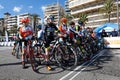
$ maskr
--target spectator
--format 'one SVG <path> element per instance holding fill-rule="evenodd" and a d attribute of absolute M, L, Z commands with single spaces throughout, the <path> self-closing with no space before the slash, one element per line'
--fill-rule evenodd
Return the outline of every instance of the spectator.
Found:
<path fill-rule="evenodd" d="M 111 33 L 112 38 L 113 37 L 118 36 L 118 33 L 115 28 Z"/>
<path fill-rule="evenodd" d="M 108 36 L 104 29 L 103 29 L 101 34 L 101 38 L 105 37 L 109 37 Z"/>

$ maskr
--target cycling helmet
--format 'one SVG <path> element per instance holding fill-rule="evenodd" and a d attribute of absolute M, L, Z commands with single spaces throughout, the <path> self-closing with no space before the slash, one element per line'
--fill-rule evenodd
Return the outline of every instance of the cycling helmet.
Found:
<path fill-rule="evenodd" d="M 54 16 L 52 15 L 48 16 L 47 17 L 47 21 L 49 18 L 52 22 L 54 20 Z"/>
<path fill-rule="evenodd" d="M 72 21 L 68 24 L 70 25 L 74 25 L 76 24 Z"/>
<path fill-rule="evenodd" d="M 83 26 L 83 22 L 79 20 L 78 23 L 80 26 Z"/>
<path fill-rule="evenodd" d="M 68 19 L 67 21 L 67 18 L 62 18 L 60 19 L 61 23 L 67 23 Z"/>
<path fill-rule="evenodd" d="M 29 22 L 29 18 L 27 16 L 26 18 L 22 18 L 21 21 L 23 23 L 28 23 Z"/>
<path fill-rule="evenodd" d="M 42 29 L 42 25 L 38 25 L 37 27 L 38 29 Z"/>

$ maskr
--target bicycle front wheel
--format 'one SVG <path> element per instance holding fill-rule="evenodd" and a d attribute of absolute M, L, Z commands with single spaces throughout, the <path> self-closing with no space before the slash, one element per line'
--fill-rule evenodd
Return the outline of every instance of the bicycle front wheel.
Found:
<path fill-rule="evenodd" d="M 33 71 L 36 71 L 37 67 L 37 65 L 38 65 L 34 55 L 34 51 L 32 47 L 28 46 L 29 59 L 30 59 L 31 66 Z"/>
<path fill-rule="evenodd" d="M 55 56 L 55 58 L 60 67 L 64 69 L 71 69 L 75 68 L 78 62 L 78 60 L 77 55 L 73 49 L 73 48 L 68 45 L 64 45 L 60 46 L 60 48 L 56 49 Z"/>

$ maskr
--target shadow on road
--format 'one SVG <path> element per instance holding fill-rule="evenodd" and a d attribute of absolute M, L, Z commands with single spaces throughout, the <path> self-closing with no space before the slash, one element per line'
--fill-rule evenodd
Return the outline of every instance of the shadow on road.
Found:
<path fill-rule="evenodd" d="M 87 68 L 84 70 L 82 70 L 87 72 L 92 71 L 99 70 L 103 68 L 104 67 L 103 64 L 106 64 L 110 62 L 111 60 L 112 62 L 112 57 L 115 55 L 112 54 L 110 49 L 106 49 L 102 52 L 104 52 L 103 55 L 100 56 L 94 61 L 89 65 L 85 65 L 80 69 L 76 71 L 79 71 L 83 68 Z M 88 64 L 89 64 L 89 63 L 88 62 Z"/>
<path fill-rule="evenodd" d="M 16 65 L 21 65 L 21 62 L 18 62 L 14 63 L 8 63 L 0 64 L 0 66 L 5 66 Z"/>
<path fill-rule="evenodd" d="M 46 69 L 46 66 L 41 65 L 43 66 L 39 66 L 37 70 L 35 72 L 39 74 L 43 74 L 48 75 L 60 73 L 64 71 L 65 70 L 61 68 L 60 70 L 60 67 L 56 66 L 52 66 L 51 65 L 52 69 L 53 70 L 49 71 Z"/>
<path fill-rule="evenodd" d="M 94 71 L 94 70 L 99 70 L 103 68 L 103 65 L 102 64 L 106 64 L 113 59 L 112 58 L 115 55 L 111 54 L 111 50 L 110 49 L 104 49 L 102 53 L 104 54 L 97 58 L 97 59 L 95 59 L 95 61 L 92 62 L 92 60 L 86 61 L 86 64 L 84 64 L 85 62 L 84 63 L 83 62 L 80 64 L 76 68 L 78 68 L 78 69 L 75 69 L 75 68 L 68 71 L 75 71 L 75 72 L 78 72 L 81 71 L 83 68 L 86 68 L 89 67 L 88 69 L 86 69 L 84 71 Z M 81 65 L 81 64 L 84 64 L 84 65 Z M 90 65 L 88 65 L 89 63 Z M 98 55 L 96 54 L 96 55 Z M 94 59 L 93 59 L 94 60 Z M 92 63 L 91 62 L 92 62 Z M 79 68 L 78 67 L 79 67 Z"/>

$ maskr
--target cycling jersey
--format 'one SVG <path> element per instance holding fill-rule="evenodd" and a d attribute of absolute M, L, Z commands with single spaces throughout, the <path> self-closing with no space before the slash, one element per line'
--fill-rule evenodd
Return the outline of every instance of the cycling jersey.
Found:
<path fill-rule="evenodd" d="M 25 27 L 21 27 L 20 30 L 20 35 L 22 39 L 29 38 L 27 39 L 31 39 L 32 38 L 33 30 L 31 26 L 27 26 Z"/>
<path fill-rule="evenodd" d="M 68 33 L 71 39 L 73 39 L 75 36 L 75 32 L 76 34 L 75 28 L 72 28 L 72 27 L 68 29 Z"/>
<path fill-rule="evenodd" d="M 67 26 L 63 25 L 59 26 L 59 29 L 61 33 L 65 34 L 67 30 Z"/>
<path fill-rule="evenodd" d="M 46 40 L 45 46 L 46 48 L 49 47 L 49 46 L 51 42 L 52 41 L 53 41 L 55 36 L 54 36 L 56 31 L 58 31 L 58 29 L 55 24 L 51 23 L 48 23 L 45 27 L 45 42 Z"/>

